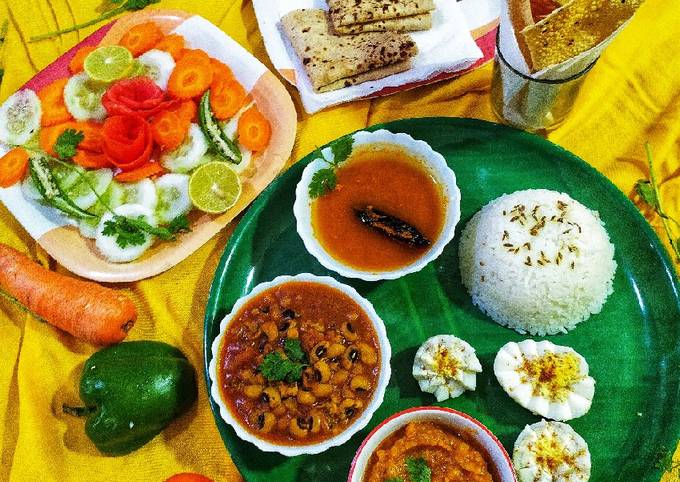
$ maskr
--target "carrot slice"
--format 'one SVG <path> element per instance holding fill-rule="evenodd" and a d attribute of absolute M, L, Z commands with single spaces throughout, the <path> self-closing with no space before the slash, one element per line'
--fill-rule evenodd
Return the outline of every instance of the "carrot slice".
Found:
<path fill-rule="evenodd" d="M 72 74 L 76 74 L 84 70 L 84 64 L 85 58 L 97 47 L 93 46 L 84 46 L 78 50 L 74 56 L 69 63 L 69 70 Z"/>
<path fill-rule="evenodd" d="M 160 28 L 153 22 L 148 22 L 136 25 L 129 30 L 120 40 L 119 45 L 127 48 L 135 57 L 151 49 L 162 40 L 163 34 Z"/>
<path fill-rule="evenodd" d="M 115 180 L 121 182 L 134 182 L 153 176 L 163 173 L 165 169 L 157 162 L 149 162 L 131 171 L 119 173 L 115 176 Z"/>
<path fill-rule="evenodd" d="M 209 62 L 205 62 L 193 57 L 186 59 L 182 58 L 176 65 L 168 81 L 168 91 L 171 96 L 182 99 L 188 99 L 202 95 L 208 88 L 212 81 L 213 74 Z"/>
<path fill-rule="evenodd" d="M 71 120 L 72 118 L 64 103 L 63 92 L 68 79 L 64 78 L 55 81 L 42 88 L 38 93 L 42 108 L 41 126 L 50 126 Z"/>
<path fill-rule="evenodd" d="M 111 166 L 111 164 L 108 158 L 105 154 L 88 151 L 80 149 L 77 149 L 76 155 L 73 158 L 73 162 L 86 169 L 98 169 Z"/>
<path fill-rule="evenodd" d="M 180 146 L 186 137 L 191 123 L 185 118 L 180 117 L 177 113 L 170 111 L 164 111 L 152 119 L 150 123 L 151 127 L 152 136 L 155 142 L 160 146 L 162 150 L 173 150 Z"/>
<path fill-rule="evenodd" d="M 265 117 L 253 106 L 247 110 L 240 116 L 238 124 L 238 140 L 244 146 L 253 151 L 260 151 L 265 149 L 269 142 L 271 135 L 271 126 Z"/>
<path fill-rule="evenodd" d="M 197 114 L 198 108 L 196 104 L 192 99 L 182 101 L 172 108 L 168 110 L 175 113 L 181 118 L 188 122 L 197 122 Z"/>
<path fill-rule="evenodd" d="M 51 156 L 57 156 L 54 150 L 54 146 L 61 134 L 67 129 L 76 129 L 76 122 L 66 122 L 57 125 L 41 128 L 39 135 L 39 142 L 41 149 Z"/>
<path fill-rule="evenodd" d="M 27 172 L 29 157 L 28 152 L 22 148 L 13 148 L 0 159 L 0 187 L 5 188 L 9 187 L 22 180 Z"/>
<path fill-rule="evenodd" d="M 227 65 L 213 58 L 210 58 L 210 62 L 211 68 L 213 72 L 213 81 L 211 85 L 213 85 L 219 82 L 223 82 L 234 78 L 232 71 Z"/>
<path fill-rule="evenodd" d="M 185 42 L 184 38 L 180 35 L 176 34 L 171 34 L 163 37 L 153 48 L 170 53 L 175 61 L 179 60 L 181 53 L 185 46 Z"/>
<path fill-rule="evenodd" d="M 78 147 L 85 150 L 96 152 L 102 152 L 103 147 L 102 128 L 102 124 L 92 121 L 81 121 L 75 123 L 74 129 L 83 132 L 84 136 Z"/>
<path fill-rule="evenodd" d="M 208 64 L 210 63 L 211 59 L 206 52 L 200 49 L 187 49 L 185 48 L 180 51 L 180 60 L 185 61 L 194 60 Z"/>
<path fill-rule="evenodd" d="M 245 104 L 247 99 L 247 95 L 242 85 L 234 78 L 227 80 L 214 83 L 211 87 L 210 98 L 211 107 L 217 119 L 225 120 L 236 114 Z"/>

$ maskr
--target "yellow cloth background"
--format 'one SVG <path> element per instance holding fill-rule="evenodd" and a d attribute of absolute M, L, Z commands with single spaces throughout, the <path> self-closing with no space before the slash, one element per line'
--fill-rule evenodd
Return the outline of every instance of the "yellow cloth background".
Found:
<path fill-rule="evenodd" d="M 76 402 L 80 369 L 94 349 L 30 317 L 2 300 L 0 306 L 0 481 L 161 481 L 179 471 L 197 471 L 220 481 L 240 479 L 213 423 L 202 373 L 202 336 L 204 308 L 213 273 L 228 238 L 228 230 L 215 237 L 191 257 L 160 276 L 121 287 L 135 300 L 140 316 L 128 339 L 157 339 L 180 347 L 196 368 L 199 381 L 199 400 L 189 413 L 174 423 L 152 442 L 131 455 L 116 458 L 100 456 L 84 434 L 82 421 L 61 414 L 62 401 Z M 663 201 L 668 212 L 680 217 L 680 28 L 677 0 L 647 0 L 624 33 L 612 44 L 588 76 L 579 99 L 566 123 L 548 137 L 583 158 L 609 177 L 625 193 L 633 198 L 633 182 L 648 175 L 642 143 L 649 140 L 654 148 L 658 177 L 663 183 Z M 495 120 L 489 106 L 490 65 L 464 77 L 377 100 L 355 102 L 310 116 L 303 113 L 297 94 L 289 88 L 299 113 L 298 136 L 291 160 L 297 160 L 314 148 L 343 134 L 374 123 L 415 116 L 461 116 Z M 100 7 L 100 0 L 4 0 L 0 14 L 11 21 L 3 54 L 6 73 L 0 89 L 0 102 L 66 50 L 96 29 L 98 25 L 51 41 L 27 44 L 28 37 L 91 19 Z M 270 67 L 250 1 L 227 0 L 163 0 L 155 8 L 184 8 L 211 20 Z M 55 270 L 64 271 L 45 255 L 0 204 L 0 241 L 18 248 Z M 646 213 L 661 237 L 665 240 L 658 218 Z M 677 479 L 678 470 L 663 477 L 664 482 Z"/>

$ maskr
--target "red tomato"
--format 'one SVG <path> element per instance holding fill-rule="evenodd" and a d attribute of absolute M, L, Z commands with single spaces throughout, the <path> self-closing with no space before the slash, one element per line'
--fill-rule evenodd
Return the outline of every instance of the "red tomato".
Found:
<path fill-rule="evenodd" d="M 171 476 L 164 482 L 213 482 L 213 480 L 209 478 L 199 474 L 193 473 L 182 473 Z"/>
<path fill-rule="evenodd" d="M 118 115 L 108 117 L 104 123 L 102 131 L 103 145 L 103 151 L 114 165 L 124 170 L 130 170 L 143 164 L 149 160 L 153 145 L 153 141 L 149 124 L 142 118 L 136 115 Z"/>
<path fill-rule="evenodd" d="M 165 100 L 163 91 L 149 77 L 136 77 L 121 80 L 111 85 L 102 98 L 102 103 L 107 111 L 108 115 L 117 115 L 136 114 L 145 118 L 152 116 L 175 105 L 176 100 Z"/>

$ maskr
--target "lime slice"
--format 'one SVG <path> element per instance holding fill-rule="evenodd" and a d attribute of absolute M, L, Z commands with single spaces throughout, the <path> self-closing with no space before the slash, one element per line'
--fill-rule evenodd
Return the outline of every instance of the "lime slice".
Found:
<path fill-rule="evenodd" d="M 233 206 L 238 199 L 241 193 L 241 183 L 239 178 L 235 171 L 226 163 L 217 161 L 204 164 L 197 168 L 191 176 L 189 183 L 189 196 L 195 207 L 202 211 L 214 214 L 224 212 Z"/>
<path fill-rule="evenodd" d="M 94 80 L 105 82 L 111 82 L 125 77 L 133 67 L 133 58 L 131 52 L 123 46 L 112 45 L 100 47 L 91 52 L 85 59 L 84 64 L 84 69 L 88 76 Z"/>

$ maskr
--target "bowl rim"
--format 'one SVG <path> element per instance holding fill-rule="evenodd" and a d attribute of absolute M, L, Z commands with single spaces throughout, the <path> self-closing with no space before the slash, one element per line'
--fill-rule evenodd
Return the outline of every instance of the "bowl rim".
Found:
<path fill-rule="evenodd" d="M 385 419 L 372 429 L 359 446 L 352 460 L 347 478 L 347 482 L 351 482 L 355 472 L 357 464 L 362 455 L 367 444 L 380 430 L 390 422 L 417 412 L 440 412 L 446 414 L 447 418 L 453 418 L 460 417 L 465 419 L 478 427 L 499 449 L 512 475 L 513 482 L 517 482 L 517 476 L 511 459 L 507 451 L 497 437 L 483 424 L 478 420 L 471 416 L 463 412 L 451 408 L 438 406 L 419 406 L 415 407 L 411 407 L 395 413 Z M 385 439 L 400 427 L 385 434 L 381 441 Z"/>
<path fill-rule="evenodd" d="M 308 187 L 315 172 L 327 166 L 321 158 L 313 159 L 304 169 L 295 190 L 295 201 L 293 207 L 297 231 L 306 249 L 322 266 L 339 274 L 344 277 L 368 281 L 392 280 L 421 270 L 428 264 L 440 256 L 444 249 L 455 236 L 455 230 L 460 218 L 460 207 L 461 193 L 457 185 L 455 173 L 448 165 L 445 158 L 424 141 L 415 139 L 406 133 L 394 133 L 384 128 L 373 131 L 362 130 L 350 135 L 354 140 L 354 147 L 376 145 L 393 145 L 410 153 L 423 164 L 442 186 L 443 196 L 446 200 L 444 224 L 438 237 L 428 251 L 408 265 L 390 271 L 364 271 L 347 265 L 331 256 L 314 235 L 312 223 L 311 208 L 313 201 L 309 196 Z M 332 150 L 327 147 L 322 150 L 324 156 L 332 158 Z"/>
<path fill-rule="evenodd" d="M 211 357 L 208 368 L 210 385 L 209 389 L 210 397 L 219 408 L 219 412 L 223 421 L 232 427 L 239 438 L 251 443 L 264 452 L 277 452 L 285 456 L 308 455 L 318 454 L 332 447 L 344 444 L 356 433 L 364 428 L 370 421 L 373 415 L 382 403 L 386 389 L 391 377 L 391 348 L 384 323 L 375 310 L 371 302 L 364 298 L 352 287 L 344 284 L 328 276 L 320 276 L 309 273 L 301 273 L 296 275 L 281 275 L 270 281 L 259 283 L 247 294 L 239 298 L 232 309 L 221 321 L 219 327 L 220 331 L 213 341 L 211 348 Z M 377 384 L 369 403 L 359 417 L 343 431 L 333 437 L 308 445 L 285 445 L 273 443 L 260 438 L 246 429 L 243 423 L 233 415 L 224 400 L 217 377 L 217 363 L 223 338 L 227 328 L 244 306 L 255 297 L 271 288 L 295 281 L 319 283 L 339 290 L 358 304 L 368 317 L 376 333 L 380 350 L 380 371 Z"/>

